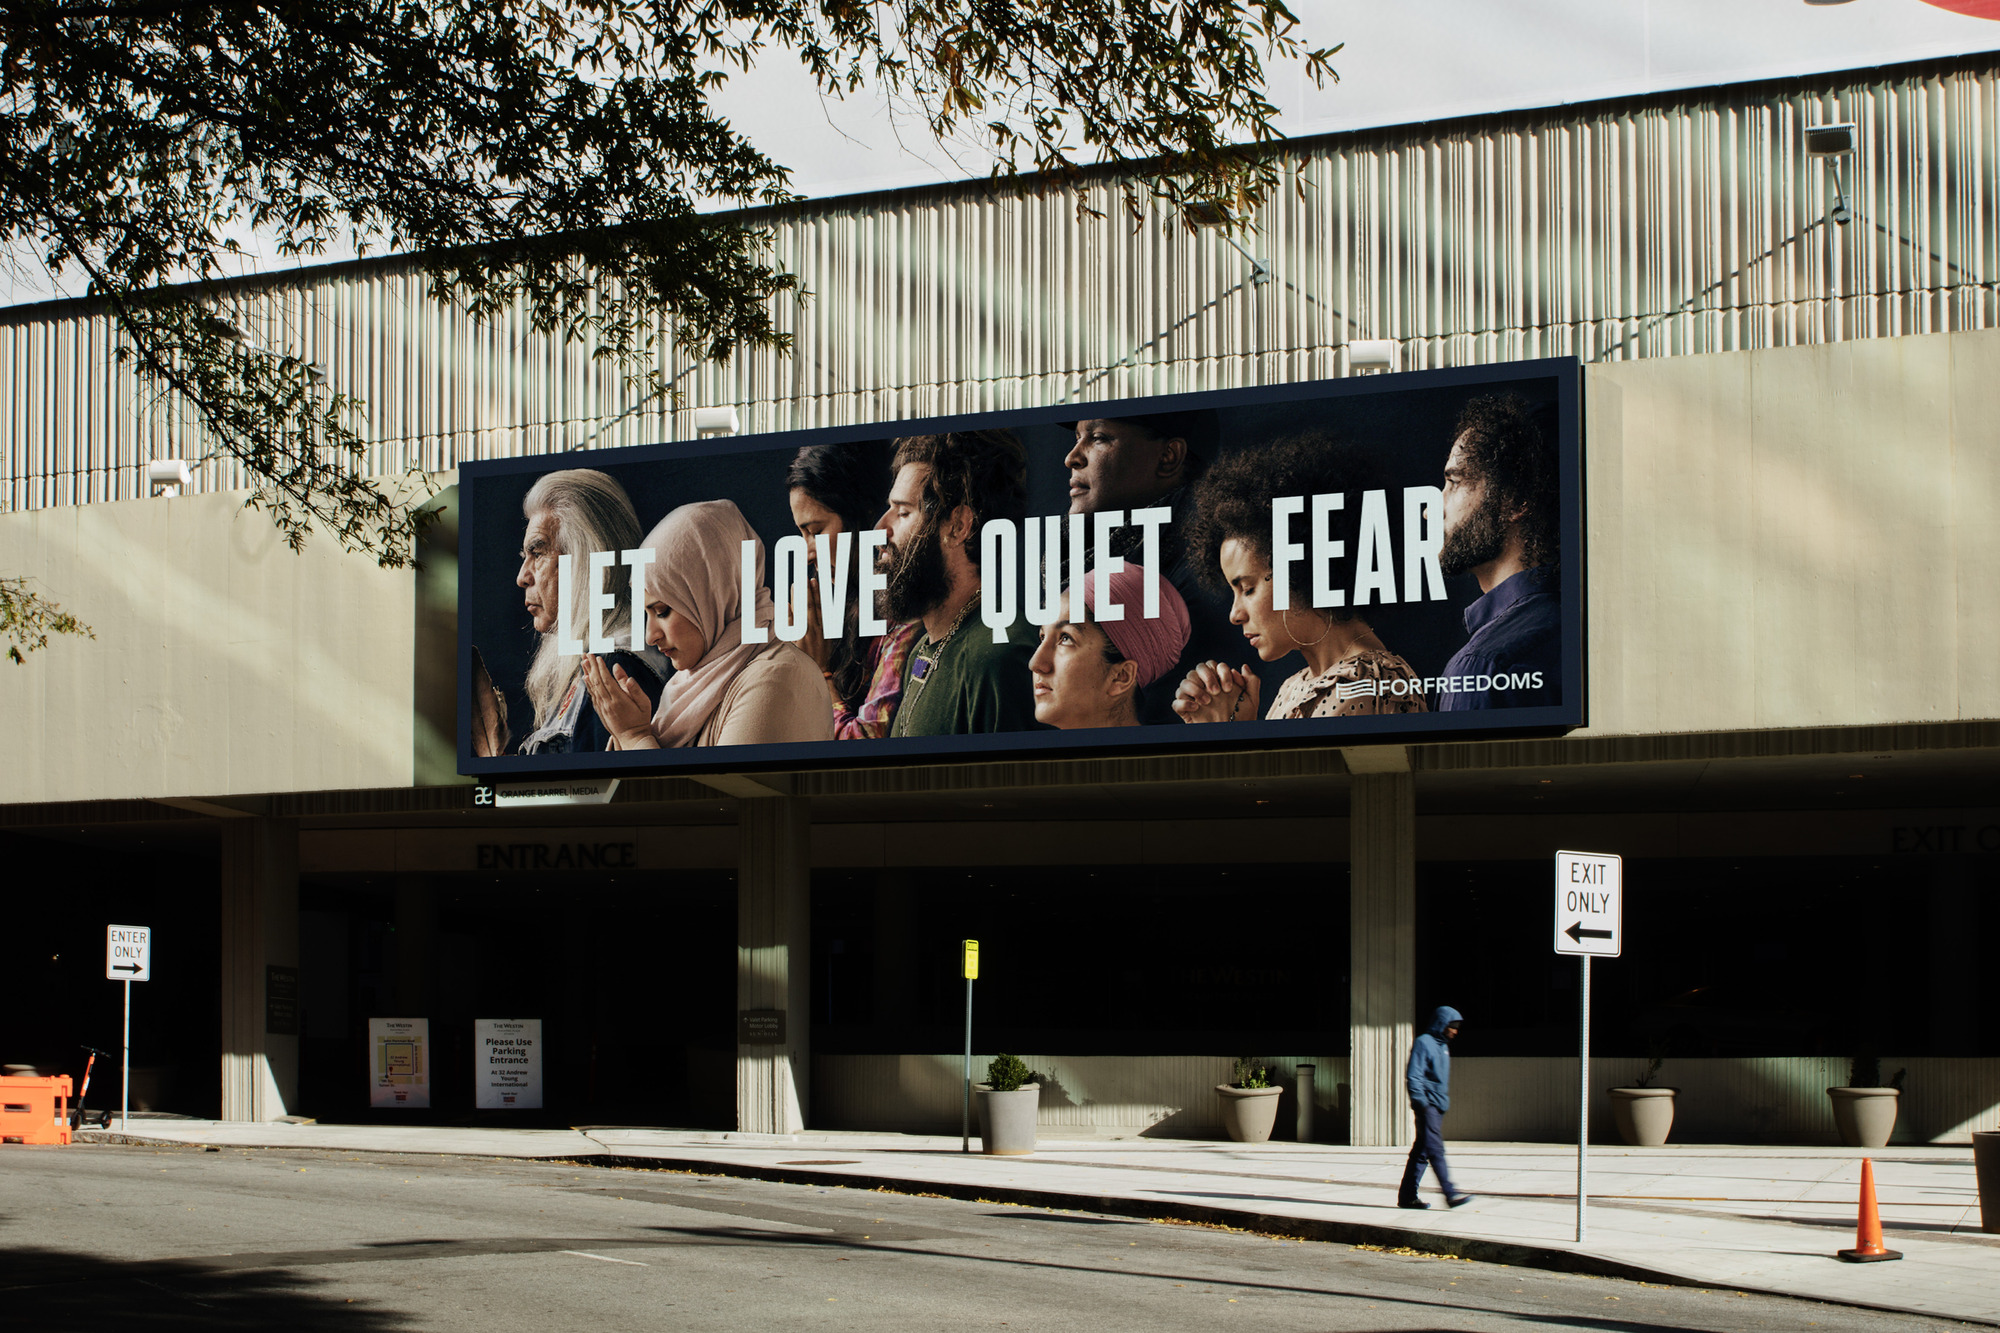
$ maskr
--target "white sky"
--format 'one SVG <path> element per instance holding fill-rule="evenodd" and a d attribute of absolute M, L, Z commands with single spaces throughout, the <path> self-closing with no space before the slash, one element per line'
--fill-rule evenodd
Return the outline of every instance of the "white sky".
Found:
<path fill-rule="evenodd" d="M 1347 45 L 1333 60 L 1341 81 L 1315 90 L 1295 65 L 1269 70 L 1271 99 L 1283 109 L 1282 130 L 1299 136 L 1782 76 L 1847 69 L 2000 48 L 2000 0 L 1450 0 L 1292 0 L 1306 42 L 1315 46 Z M 794 189 L 821 198 L 953 180 L 980 174 L 984 161 L 953 158 L 928 138 L 920 121 L 894 117 L 874 94 L 837 102 L 823 100 L 789 61 L 775 57 L 752 75 L 738 75 L 717 101 L 733 123 L 794 172 Z M 0 306 L 74 293 L 80 284 L 54 284 L 33 262 L 0 272 Z M 259 253 L 245 267 L 268 270 L 296 267 L 295 263 Z"/>

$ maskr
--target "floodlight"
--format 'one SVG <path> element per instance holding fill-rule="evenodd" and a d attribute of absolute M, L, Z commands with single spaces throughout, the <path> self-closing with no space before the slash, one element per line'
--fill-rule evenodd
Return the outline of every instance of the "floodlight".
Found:
<path fill-rule="evenodd" d="M 149 493 L 155 496 L 178 496 L 183 488 L 191 483 L 190 465 L 182 459 L 153 460 L 145 465 L 145 477 Z"/>
<path fill-rule="evenodd" d="M 1399 345 L 1394 339 L 1366 339 L 1349 341 L 1346 345 L 1349 356 L 1349 371 L 1392 372 L 1397 369 L 1399 360 Z"/>
<path fill-rule="evenodd" d="M 1183 216 L 1190 225 L 1199 228 L 1227 227 L 1233 221 L 1227 207 L 1219 201 L 1209 200 L 1189 203 L 1183 206 Z"/>
<path fill-rule="evenodd" d="M 741 431 L 740 419 L 737 409 L 732 406 L 696 408 L 692 414 L 696 436 L 735 435 Z"/>
<path fill-rule="evenodd" d="M 208 312 L 201 316 L 199 321 L 209 333 L 227 340 L 248 344 L 250 340 L 247 334 L 236 324 L 224 317 L 213 312 Z"/>
<path fill-rule="evenodd" d="M 1846 157 L 1854 154 L 1856 123 L 1844 122 L 1809 126 L 1804 129 L 1804 145 L 1808 156 L 1822 158 Z"/>
<path fill-rule="evenodd" d="M 1227 229 L 1234 224 L 1235 220 L 1227 205 L 1214 199 L 1183 204 L 1182 216 L 1191 227 L 1219 230 L 1225 242 L 1251 263 L 1251 281 L 1253 285 L 1262 285 L 1270 281 L 1272 274 L 1271 261 L 1253 255 L 1232 237 Z"/>

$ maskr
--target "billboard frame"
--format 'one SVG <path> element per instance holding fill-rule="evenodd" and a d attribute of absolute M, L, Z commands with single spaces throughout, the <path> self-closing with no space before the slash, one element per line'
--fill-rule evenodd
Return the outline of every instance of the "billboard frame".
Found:
<path fill-rule="evenodd" d="M 455 732 L 458 774 L 488 782 L 567 777 L 632 777 L 734 772 L 821 771 L 1010 760 L 1129 757 L 1555 737 L 1588 723 L 1584 548 L 1585 500 L 1582 363 L 1573 356 L 1499 363 L 940 416 L 465 462 L 459 465 L 460 545 L 477 529 L 476 481 L 526 472 L 616 466 L 967 430 L 1040 426 L 1084 419 L 1212 408 L 1223 409 L 1428 389 L 1465 389 L 1542 377 L 1556 380 L 1557 464 L 1564 483 L 1561 512 L 1563 669 L 1567 702 L 1560 706 L 1464 712 L 1286 719 L 1280 729 L 1264 719 L 1202 724 L 1193 736 L 1164 727 L 1124 728 L 1137 734 L 1111 737 L 1097 730 L 1044 730 L 591 753 L 584 756 L 473 756 L 470 703 L 473 682 L 470 580 L 459 570 Z M 1469 727 L 1469 717 L 1495 718 Z"/>

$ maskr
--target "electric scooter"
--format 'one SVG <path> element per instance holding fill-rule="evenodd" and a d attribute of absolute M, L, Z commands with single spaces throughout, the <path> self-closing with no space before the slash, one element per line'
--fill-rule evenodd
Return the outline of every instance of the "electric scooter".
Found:
<path fill-rule="evenodd" d="M 91 1113 L 86 1112 L 84 1103 L 89 1087 L 91 1072 L 96 1058 L 101 1054 L 109 1059 L 110 1053 L 88 1045 L 80 1047 L 89 1053 L 79 1089 L 71 1111 L 71 1126 L 74 1131 L 92 1123 Z M 95 1123 L 100 1127 L 109 1127 L 110 1114 L 108 1109 L 95 1114 Z"/>

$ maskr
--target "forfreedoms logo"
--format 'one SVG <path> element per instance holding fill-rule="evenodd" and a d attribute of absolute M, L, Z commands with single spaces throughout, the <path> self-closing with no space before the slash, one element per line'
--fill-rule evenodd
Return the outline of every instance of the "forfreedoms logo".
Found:
<path fill-rule="evenodd" d="M 1336 683 L 1335 698 L 1337 702 L 1367 697 L 1404 697 L 1416 694 L 1431 696 L 1456 693 L 1479 693 L 1544 688 L 1544 672 L 1522 672 L 1464 675 L 1417 679 L 1401 677 L 1370 678 Z"/>

